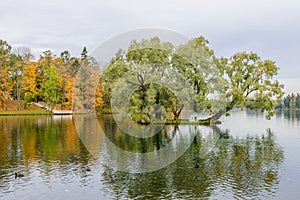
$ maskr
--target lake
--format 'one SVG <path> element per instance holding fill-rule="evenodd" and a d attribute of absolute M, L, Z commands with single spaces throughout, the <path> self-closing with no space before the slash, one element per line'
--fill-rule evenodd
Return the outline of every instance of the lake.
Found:
<path fill-rule="evenodd" d="M 124 133 L 124 129 L 119 127 L 110 115 L 98 116 L 97 118 L 84 115 L 74 117 L 70 116 L 22 116 L 0 117 L 0 199 L 176 199 L 297 199 L 300 195 L 300 112 L 279 112 L 270 120 L 266 120 L 261 113 L 246 111 L 233 111 L 230 116 L 221 118 L 222 124 L 215 127 L 208 127 L 189 125 L 151 127 L 149 132 L 154 134 L 149 137 L 139 138 Z M 23 173 L 24 177 L 15 177 L 15 172 Z M 132 127 L 132 130 L 143 129 L 143 127 Z"/>

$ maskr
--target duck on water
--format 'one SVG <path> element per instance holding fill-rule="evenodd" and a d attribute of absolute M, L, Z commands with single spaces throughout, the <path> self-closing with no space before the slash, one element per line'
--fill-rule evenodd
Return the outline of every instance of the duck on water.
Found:
<path fill-rule="evenodd" d="M 17 173 L 16 171 L 15 175 L 15 179 L 19 177 L 24 177 L 25 175 L 21 173 Z"/>

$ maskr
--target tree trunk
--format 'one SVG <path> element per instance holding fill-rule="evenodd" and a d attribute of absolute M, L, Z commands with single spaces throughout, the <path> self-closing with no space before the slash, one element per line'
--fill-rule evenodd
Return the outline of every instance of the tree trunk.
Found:
<path fill-rule="evenodd" d="M 179 119 L 179 115 L 177 113 L 173 113 L 174 117 L 173 116 L 173 120 L 178 120 Z"/>
<path fill-rule="evenodd" d="M 155 114 L 155 116 L 156 119 L 161 119 L 161 112 L 159 112 L 159 103 L 160 97 L 160 93 L 158 90 L 156 98 Z"/>
<path fill-rule="evenodd" d="M 178 112 L 174 111 L 176 112 L 173 112 L 174 118 L 172 119 L 177 120 L 178 120 L 182 111 L 184 107 L 184 105 L 182 105 L 180 109 L 179 108 Z"/>
<path fill-rule="evenodd" d="M 221 111 L 215 114 L 209 118 L 208 117 L 209 121 L 209 125 L 211 125 L 215 124 L 217 120 L 219 120 L 221 116 L 222 116 L 224 112 Z"/>
<path fill-rule="evenodd" d="M 208 118 L 200 120 L 199 119 L 200 124 L 207 125 L 212 125 L 216 124 L 216 121 L 220 119 L 221 116 L 229 111 L 233 108 L 235 104 L 235 100 L 232 100 L 225 109 L 218 112 L 212 116 Z"/>
<path fill-rule="evenodd" d="M 22 110 L 21 109 L 20 101 L 22 100 L 20 100 L 21 92 L 21 83 L 17 77 L 17 95 L 18 107 L 18 111 Z"/>

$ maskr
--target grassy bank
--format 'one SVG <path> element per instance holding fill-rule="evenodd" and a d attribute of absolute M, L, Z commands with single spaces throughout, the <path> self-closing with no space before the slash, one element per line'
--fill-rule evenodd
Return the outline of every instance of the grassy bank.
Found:
<path fill-rule="evenodd" d="M 166 121 L 163 121 L 157 120 L 151 123 L 155 124 L 159 124 L 174 125 L 198 125 L 209 126 L 210 124 L 210 120 L 206 119 L 204 120 L 194 121 L 190 121 L 187 119 L 179 119 L 175 120 L 171 119 L 166 119 Z"/>
<path fill-rule="evenodd" d="M 41 109 L 31 109 L 27 110 L 22 110 L 18 111 L 10 110 L 0 110 L 0 116 L 5 116 L 22 115 L 51 115 L 51 113 L 45 110 Z"/>
<path fill-rule="evenodd" d="M 18 102 L 16 101 L 9 101 L 10 102 L 6 102 L 2 109 L 1 107 L 0 109 L 0 115 L 3 116 L 23 115 L 51 115 L 51 113 L 34 105 L 28 105 L 26 107 L 24 101 L 20 102 L 21 111 L 18 111 Z"/>

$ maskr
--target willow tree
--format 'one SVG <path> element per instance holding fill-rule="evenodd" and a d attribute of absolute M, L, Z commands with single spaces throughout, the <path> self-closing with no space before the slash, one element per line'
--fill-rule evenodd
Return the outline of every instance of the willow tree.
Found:
<path fill-rule="evenodd" d="M 114 99 L 114 102 L 119 101 L 124 101 L 125 97 L 124 95 L 131 93 L 128 106 L 131 117 L 135 121 L 143 123 L 149 123 L 154 118 L 160 118 L 162 113 L 159 105 L 165 100 L 161 92 L 166 89 L 162 86 L 164 85 L 154 83 L 165 78 L 166 72 L 165 70 L 171 66 L 170 59 L 174 48 L 171 43 L 161 42 L 157 36 L 148 40 L 143 40 L 139 42 L 135 41 L 132 42 L 127 51 L 122 50 L 117 53 L 103 72 L 102 81 L 104 92 L 104 96 L 103 98 L 106 104 L 110 104 L 112 99 Z M 120 88 L 124 92 L 117 98 L 112 98 L 112 93 L 114 88 Z M 129 91 L 133 88 L 134 91 Z"/>
<path fill-rule="evenodd" d="M 167 74 L 166 70 L 171 67 L 170 59 L 172 55 L 174 47 L 172 43 L 166 42 L 162 42 L 157 36 L 148 40 L 143 40 L 139 42 L 133 41 L 129 47 L 126 56 L 127 62 L 130 67 L 130 72 L 135 74 L 136 78 L 127 81 L 131 86 L 136 88 L 130 99 L 130 112 L 135 119 L 139 122 L 146 123 L 151 121 L 155 118 L 161 119 L 163 114 L 160 105 L 165 106 L 165 109 L 169 109 L 167 108 L 165 103 L 166 101 L 164 93 L 167 92 L 167 88 L 163 85 L 157 82 L 168 77 L 165 75 Z"/>
<path fill-rule="evenodd" d="M 151 121 L 151 113 L 154 113 L 155 117 L 160 119 L 162 114 L 162 108 L 176 120 L 182 117 L 183 110 L 187 111 L 216 113 L 215 102 L 208 96 L 222 88 L 224 81 L 214 61 L 214 52 L 208 46 L 208 41 L 201 37 L 195 38 L 188 41 L 188 42 L 177 47 L 172 44 L 167 42 L 162 42 L 159 38 L 155 37 L 148 40 L 143 40 L 139 42 L 133 41 L 126 52 L 122 57 L 124 65 L 127 66 L 127 70 L 136 74 L 135 80 L 131 81 L 126 81 L 138 87 L 131 99 L 132 113 L 140 113 L 141 115 L 148 115 L 148 121 Z"/>
<path fill-rule="evenodd" d="M 226 58 L 217 59 L 218 67 L 225 78 L 226 82 L 224 91 L 226 98 L 224 101 L 227 106 L 209 118 L 210 122 L 212 122 L 220 118 L 224 114 L 228 114 L 234 107 L 245 108 L 252 110 L 261 110 L 262 112 L 266 112 L 266 116 L 269 120 L 275 113 L 276 100 L 282 98 L 284 85 L 279 83 L 279 81 L 275 79 L 279 69 L 276 65 L 274 61 L 268 60 L 262 60 L 257 54 L 252 52 L 250 53 L 243 52 L 235 54 L 228 59 Z"/>
<path fill-rule="evenodd" d="M 212 115 L 218 112 L 224 107 L 223 103 L 224 95 L 224 86 L 225 80 L 221 72 L 218 68 L 215 61 L 216 59 L 214 51 L 208 47 L 209 42 L 203 37 L 198 37 L 190 40 L 185 44 L 183 44 L 177 47 L 176 52 L 172 59 L 172 64 L 178 71 L 188 82 L 191 87 L 193 87 L 193 93 L 195 98 L 189 102 L 192 103 L 194 112 L 203 114 L 208 115 Z"/>

